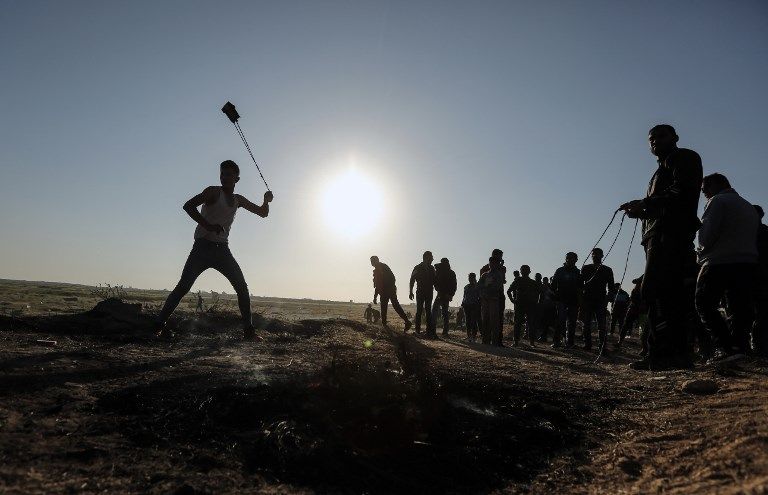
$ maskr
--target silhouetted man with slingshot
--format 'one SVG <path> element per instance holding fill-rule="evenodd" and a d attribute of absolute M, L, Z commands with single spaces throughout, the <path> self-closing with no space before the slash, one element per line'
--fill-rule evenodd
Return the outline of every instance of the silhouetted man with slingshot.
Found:
<path fill-rule="evenodd" d="M 194 244 L 183 269 L 180 280 L 168 297 L 156 321 L 156 329 L 158 337 L 171 337 L 172 333 L 166 327 L 166 321 L 175 309 L 184 295 L 188 293 L 195 281 L 202 272 L 209 268 L 215 269 L 224 275 L 232 285 L 236 292 L 242 321 L 244 339 L 255 339 L 255 331 L 251 319 L 250 295 L 241 269 L 230 250 L 228 242 L 228 237 L 237 209 L 242 208 L 261 217 L 268 217 L 269 205 L 273 198 L 271 191 L 265 193 L 262 205 L 257 206 L 241 195 L 234 193 L 235 184 L 240 180 L 240 169 L 234 161 L 226 160 L 220 164 L 220 178 L 221 186 L 209 186 L 186 202 L 182 208 L 197 224 L 194 236 Z M 202 205 L 202 210 L 197 209 Z"/>

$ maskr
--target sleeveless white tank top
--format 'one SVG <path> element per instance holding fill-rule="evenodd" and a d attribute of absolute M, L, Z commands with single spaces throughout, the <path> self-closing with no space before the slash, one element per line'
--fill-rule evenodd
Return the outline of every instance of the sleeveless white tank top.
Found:
<path fill-rule="evenodd" d="M 222 188 L 219 186 L 219 195 L 216 201 L 209 205 L 204 203 L 201 210 L 201 215 L 211 224 L 217 224 L 221 225 L 224 231 L 221 233 L 212 232 L 207 230 L 200 225 L 197 226 L 194 235 L 194 239 L 206 239 L 215 242 L 227 242 L 230 229 L 235 217 L 238 206 L 237 196 L 234 197 L 234 206 L 230 206 L 227 202 L 226 196 Z"/>

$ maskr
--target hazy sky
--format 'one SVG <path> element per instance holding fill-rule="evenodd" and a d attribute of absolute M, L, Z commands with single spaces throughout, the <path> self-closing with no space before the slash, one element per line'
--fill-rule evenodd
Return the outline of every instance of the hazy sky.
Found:
<path fill-rule="evenodd" d="M 534 270 L 550 276 L 569 249 L 585 255 L 619 203 L 642 196 L 655 165 L 646 143 L 648 127 L 664 121 L 677 126 L 682 145 L 700 152 L 706 173 L 722 171 L 748 200 L 768 206 L 768 62 L 768 4 L 764 1 L 568 1 L 432 2 L 404 1 L 143 2 L 2 0 L 0 4 L 0 278 L 122 284 L 150 288 L 173 288 L 190 248 L 195 225 L 180 208 L 185 200 L 218 180 L 218 162 L 233 158 L 243 169 L 237 191 L 257 202 L 265 190 L 235 131 L 219 109 L 229 99 L 238 106 L 244 130 L 276 197 L 266 221 L 240 209 L 229 240 L 253 294 L 365 301 L 372 297 L 370 255 L 377 254 L 396 272 L 401 300 L 407 299 L 408 276 L 426 248 L 449 258 L 461 281 L 484 264 L 493 248 L 503 248 L 508 267 L 530 264 Z M 367 234 L 350 241 L 333 229 L 322 215 L 322 197 L 353 161 L 359 174 L 378 182 L 384 206 L 379 224 Z M 630 223 L 607 262 L 620 276 L 632 227 Z M 194 287 L 233 292 L 222 276 L 209 270 Z M 637 245 L 632 253 L 628 280 L 642 271 L 643 252 Z"/>

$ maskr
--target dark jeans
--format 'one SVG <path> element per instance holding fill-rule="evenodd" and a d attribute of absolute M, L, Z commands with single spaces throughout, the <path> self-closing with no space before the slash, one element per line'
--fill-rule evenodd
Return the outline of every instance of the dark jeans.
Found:
<path fill-rule="evenodd" d="M 568 346 L 573 345 L 575 336 L 577 315 L 578 315 L 578 302 L 574 300 L 575 301 L 564 302 L 560 301 L 557 303 L 558 321 L 558 325 L 553 340 L 556 343 L 561 343 L 564 335 Z"/>
<path fill-rule="evenodd" d="M 396 287 L 391 291 L 383 294 L 379 294 L 380 299 L 381 317 L 382 322 L 385 326 L 387 323 L 387 313 L 388 303 L 391 301 L 393 307 L 396 312 L 404 321 L 409 321 L 397 298 L 396 291 Z"/>
<path fill-rule="evenodd" d="M 752 330 L 752 349 L 758 354 L 764 356 L 768 356 L 768 280 L 762 280 L 758 282 L 754 297 L 755 303 L 755 317 Z"/>
<path fill-rule="evenodd" d="M 432 309 L 432 323 L 436 322 L 438 311 L 442 312 L 443 322 L 443 335 L 447 335 L 449 330 L 449 300 L 448 296 L 438 293 L 434 301 Z M 434 329 L 430 330 L 434 332 Z"/>
<path fill-rule="evenodd" d="M 627 311 L 628 307 L 628 303 L 614 303 L 612 307 L 611 316 L 610 334 L 613 334 L 617 325 L 620 331 L 623 324 Z"/>
<path fill-rule="evenodd" d="M 501 339 L 501 333 L 499 329 L 502 324 L 499 317 L 503 314 L 498 309 L 502 305 L 502 301 L 499 297 L 493 298 L 484 297 L 481 301 L 482 325 L 481 329 L 482 333 L 482 343 L 498 346 L 502 344 Z"/>
<path fill-rule="evenodd" d="M 433 291 L 429 291 L 428 293 L 422 293 L 418 291 L 416 293 L 416 306 L 417 304 L 415 319 L 415 329 L 418 333 L 421 328 L 422 314 L 425 312 L 427 329 L 427 333 L 433 333 L 434 329 L 434 322 L 431 310 L 432 302 L 434 295 Z"/>
<path fill-rule="evenodd" d="M 514 344 L 518 343 L 522 334 L 522 328 L 523 322 L 527 323 L 528 334 L 530 344 L 533 345 L 535 341 L 535 316 L 536 304 L 522 304 L 519 303 L 515 304 L 513 333 L 514 337 Z"/>
<path fill-rule="evenodd" d="M 672 238 L 660 236 L 647 239 L 645 246 L 646 263 L 641 292 L 648 307 L 649 328 L 648 341 L 648 350 L 650 358 L 676 358 L 688 356 L 687 327 L 685 317 L 686 300 L 684 285 L 684 267 L 693 255 L 693 247 L 692 238 Z"/>
<path fill-rule="evenodd" d="M 465 304 L 463 306 L 465 314 L 466 322 L 466 327 L 467 337 L 470 339 L 475 339 L 477 335 L 480 321 L 480 304 Z"/>
<path fill-rule="evenodd" d="M 237 293 L 238 304 L 241 313 L 243 328 L 252 326 L 251 319 L 250 294 L 242 272 L 237 262 L 232 255 L 227 243 L 218 243 L 198 238 L 194 243 L 183 269 L 180 280 L 168 297 L 158 317 L 158 322 L 165 322 L 176 308 L 183 297 L 189 292 L 199 275 L 207 269 L 212 267 L 226 277 Z"/>
<path fill-rule="evenodd" d="M 546 342 L 548 334 L 549 328 L 553 327 L 557 324 L 556 313 L 556 308 L 554 303 L 550 301 L 538 303 L 536 311 L 536 318 L 535 316 L 538 339 L 540 341 Z"/>
<path fill-rule="evenodd" d="M 749 347 L 749 336 L 754 314 L 752 297 L 754 276 L 757 268 L 757 264 L 741 263 L 733 264 L 706 265 L 701 268 L 696 285 L 696 307 L 700 317 L 712 339 L 715 347 L 728 351 L 734 348 L 741 352 L 745 352 Z M 719 308 L 723 297 L 727 298 L 729 312 L 730 330 Z"/>
<path fill-rule="evenodd" d="M 592 338 L 591 327 L 593 318 L 597 319 L 598 332 L 601 345 L 606 337 L 606 323 L 607 309 L 605 300 L 590 300 L 586 298 L 582 302 L 582 308 L 583 334 L 585 343 L 585 347 L 590 348 L 592 345 Z"/>

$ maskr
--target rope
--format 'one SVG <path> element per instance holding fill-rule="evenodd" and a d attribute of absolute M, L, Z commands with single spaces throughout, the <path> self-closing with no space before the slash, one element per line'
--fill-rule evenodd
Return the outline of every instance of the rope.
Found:
<path fill-rule="evenodd" d="M 632 236 L 629 244 L 625 261 L 625 265 L 623 271 L 622 278 L 621 276 L 620 286 L 622 286 L 624 282 L 628 269 L 628 264 L 631 251 L 637 231 L 637 228 L 639 223 L 639 219 L 636 219 L 635 225 L 634 227 Z M 601 337 L 600 348 L 597 357 L 594 362 L 596 364 L 603 355 L 607 341 L 607 328 L 604 332 L 602 339 Z"/>
<path fill-rule="evenodd" d="M 615 237 L 606 253 L 604 255 L 601 264 L 602 266 L 615 245 L 619 237 L 622 230 L 623 224 L 626 217 L 626 213 L 624 213 L 621 218 L 618 230 Z M 600 242 L 607 231 L 609 229 L 615 218 L 615 217 L 619 210 L 617 210 L 612 218 L 610 222 L 597 242 L 590 253 L 595 249 Z M 590 279 L 584 282 L 585 285 L 590 283 L 592 281 L 599 271 L 599 266 L 595 271 Z M 587 260 L 586 256 L 582 265 L 582 271 L 585 266 L 587 261 Z"/>
<path fill-rule="evenodd" d="M 616 216 L 621 209 L 617 209 L 614 213 L 610 221 L 602 233 L 593 247 L 590 251 L 585 257 L 581 269 L 585 266 L 588 258 L 591 253 L 599 244 L 614 221 Z"/>
<path fill-rule="evenodd" d="M 248 143 L 242 130 L 237 122 L 233 122 L 233 123 L 247 150 L 254 163 L 255 164 L 260 175 L 268 191 L 269 187 L 252 152 Z"/>

